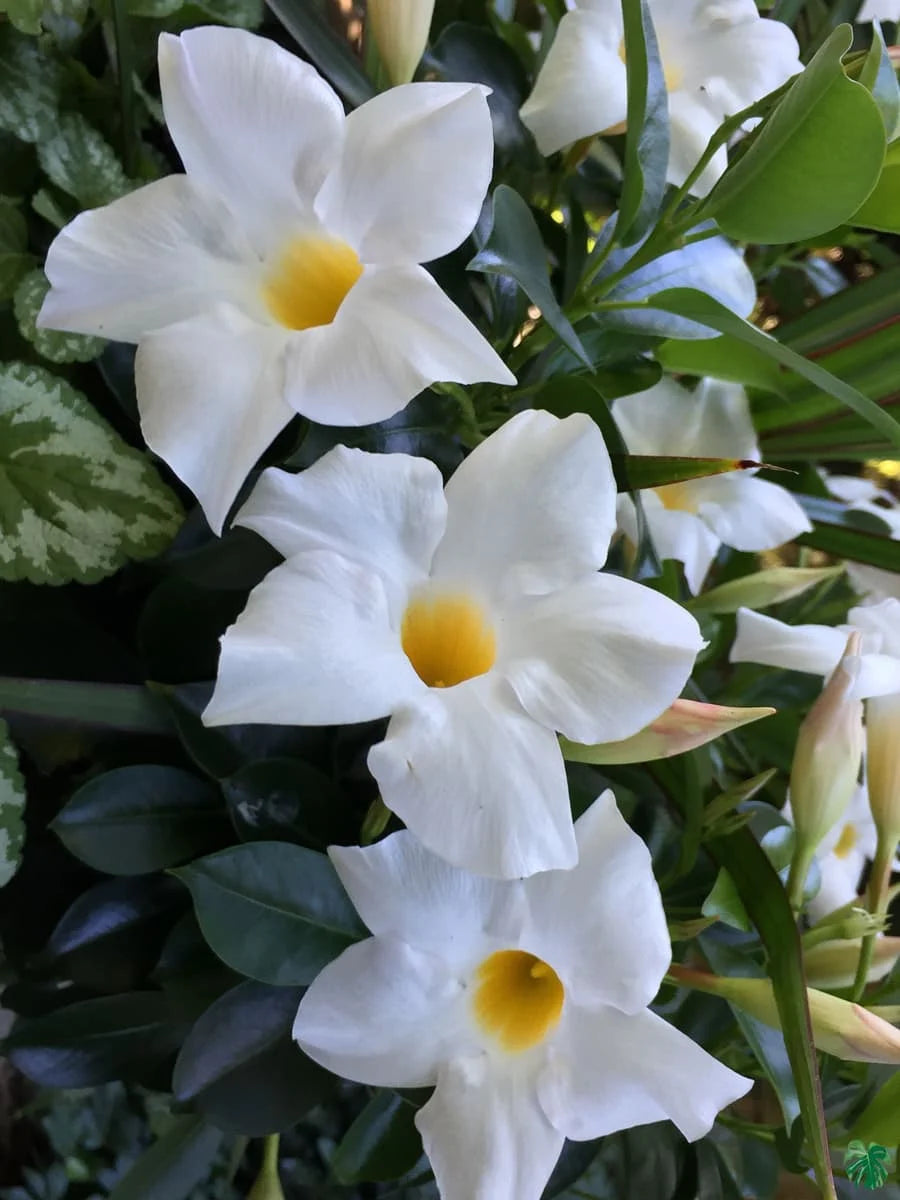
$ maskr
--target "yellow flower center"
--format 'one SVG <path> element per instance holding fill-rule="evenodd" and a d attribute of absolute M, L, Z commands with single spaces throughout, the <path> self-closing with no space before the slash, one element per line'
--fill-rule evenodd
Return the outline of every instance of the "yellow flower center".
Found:
<path fill-rule="evenodd" d="M 401 627 L 401 645 L 417 674 L 430 687 L 451 687 L 491 670 L 496 657 L 496 645 L 494 633 L 479 605 L 465 595 L 423 596 L 410 602 L 404 614 Z"/>
<path fill-rule="evenodd" d="M 677 482 L 671 484 L 659 486 L 654 490 L 666 509 L 695 513 L 697 506 L 689 482 Z"/>
<path fill-rule="evenodd" d="M 659 47 L 662 60 L 665 84 L 668 92 L 676 91 L 682 86 L 684 79 L 684 73 L 681 67 L 674 64 L 667 64 L 663 46 L 659 42 Z M 620 43 L 618 54 L 622 62 L 627 66 L 627 61 L 624 37 Z M 624 131 L 625 126 L 623 122 L 621 130 Z M 621 131 L 616 126 L 616 132 Z"/>
<path fill-rule="evenodd" d="M 344 242 L 319 236 L 302 236 L 294 239 L 287 244 L 263 285 L 263 295 L 269 311 L 280 324 L 290 329 L 301 330 L 332 323 L 345 298 L 362 274 L 363 267 L 355 251 Z"/>
<path fill-rule="evenodd" d="M 847 823 L 844 827 L 838 840 L 834 847 L 833 852 L 838 858 L 844 858 L 849 854 L 856 844 L 858 837 L 857 830 L 853 824 Z"/>
<path fill-rule="evenodd" d="M 520 950 L 502 950 L 491 955 L 480 964 L 476 972 L 477 985 L 473 998 L 474 1015 L 482 1030 L 497 1040 L 504 1051 L 512 1053 L 523 1051 L 539 1044 L 558 1023 L 563 1009 L 565 990 L 552 966 L 531 954 Z"/>

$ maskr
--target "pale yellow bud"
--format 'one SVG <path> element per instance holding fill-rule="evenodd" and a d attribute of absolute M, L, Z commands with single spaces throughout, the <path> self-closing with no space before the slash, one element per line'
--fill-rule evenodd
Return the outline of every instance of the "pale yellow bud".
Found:
<path fill-rule="evenodd" d="M 798 735 L 790 778 L 791 804 L 798 848 L 809 859 L 822 839 L 844 814 L 857 784 L 863 747 L 862 702 L 854 697 L 854 690 L 860 667 L 860 635 L 856 631 L 850 635 L 844 655 L 802 724 Z"/>
<path fill-rule="evenodd" d="M 866 724 L 867 776 L 870 807 L 879 836 L 896 841 L 900 835 L 900 694 L 870 698 L 866 704 Z"/>
<path fill-rule="evenodd" d="M 246 1200 L 285 1200 L 284 1194 L 278 1174 L 279 1135 L 272 1135 L 266 1138 L 262 1168 Z"/>
<path fill-rule="evenodd" d="M 853 986 L 860 957 L 861 938 L 852 938 L 824 942 L 804 952 L 804 965 L 806 977 L 810 984 L 820 988 L 833 989 Z M 866 982 L 875 982 L 884 978 L 891 970 L 900 955 L 900 937 L 882 937 L 875 939 L 872 960 L 867 973 Z"/>
<path fill-rule="evenodd" d="M 814 1042 L 817 1048 L 846 1061 L 900 1064 L 900 1031 L 879 1016 L 859 1005 L 808 987 L 807 994 Z M 764 1023 L 780 1029 L 780 1020 L 772 984 L 769 980 L 760 978 L 722 977 L 674 965 L 669 969 L 669 976 L 674 982 L 722 997 Z"/>
<path fill-rule="evenodd" d="M 426 47 L 434 8 L 434 0 L 367 0 L 367 23 L 369 31 L 373 34 L 380 56 L 392 84 L 408 83 L 413 77 Z"/>

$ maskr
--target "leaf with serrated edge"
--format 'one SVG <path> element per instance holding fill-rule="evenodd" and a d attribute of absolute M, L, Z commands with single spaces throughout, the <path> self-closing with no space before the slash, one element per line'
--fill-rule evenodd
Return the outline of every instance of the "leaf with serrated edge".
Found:
<path fill-rule="evenodd" d="M 94 360 L 103 350 L 106 344 L 104 339 L 80 334 L 37 328 L 36 320 L 50 285 L 41 269 L 29 271 L 20 281 L 14 293 L 14 311 L 21 335 L 32 343 L 40 355 L 55 363 L 81 362 Z"/>
<path fill-rule="evenodd" d="M 164 550 L 178 530 L 182 514 L 177 500 L 142 453 L 126 445 L 78 391 L 46 370 L 20 363 L 0 365 L 0 578 L 57 584 L 70 581 L 91 582 L 111 574 L 129 559 L 148 558 Z"/>

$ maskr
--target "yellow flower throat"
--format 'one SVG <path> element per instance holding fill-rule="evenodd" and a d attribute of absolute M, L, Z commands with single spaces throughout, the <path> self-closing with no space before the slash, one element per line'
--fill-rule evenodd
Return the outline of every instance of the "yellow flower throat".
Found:
<path fill-rule="evenodd" d="M 271 314 L 279 324 L 293 330 L 302 330 L 331 323 L 347 295 L 362 275 L 363 267 L 355 251 L 344 242 L 319 236 L 302 236 L 294 239 L 287 244 L 263 284 L 263 297 Z"/>
<path fill-rule="evenodd" d="M 493 1037 L 506 1052 L 515 1053 L 529 1049 L 541 1043 L 558 1023 L 562 1013 L 565 995 L 563 984 L 551 966 L 534 955 L 521 950 L 510 949 L 493 953 L 480 964 L 476 972 L 476 987 L 472 1001 L 475 1018 L 482 1030 Z"/>
<path fill-rule="evenodd" d="M 413 668 L 427 686 L 441 688 L 451 687 L 491 670 L 496 657 L 495 635 L 480 606 L 466 595 L 444 594 L 413 599 L 405 611 L 401 626 L 401 645 Z"/>

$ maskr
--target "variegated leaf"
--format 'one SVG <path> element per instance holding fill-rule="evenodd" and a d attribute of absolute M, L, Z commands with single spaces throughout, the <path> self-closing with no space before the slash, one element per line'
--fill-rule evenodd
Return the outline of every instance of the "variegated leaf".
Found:
<path fill-rule="evenodd" d="M 17 752 L 9 737 L 6 723 L 0 720 L 0 888 L 9 882 L 19 866 L 25 831 L 23 816 L 25 804 L 24 784 L 19 770 Z"/>

